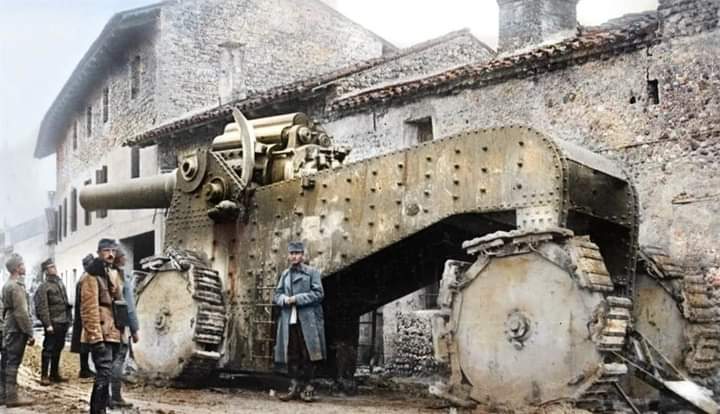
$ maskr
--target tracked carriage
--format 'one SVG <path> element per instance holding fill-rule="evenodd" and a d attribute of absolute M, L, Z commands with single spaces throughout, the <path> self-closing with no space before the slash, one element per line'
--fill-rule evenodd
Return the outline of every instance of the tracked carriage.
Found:
<path fill-rule="evenodd" d="M 286 266 L 285 245 L 296 238 L 305 241 L 311 264 L 322 270 L 326 296 L 324 302 L 329 355 L 328 372 L 352 373 L 360 315 L 441 279 L 440 309 L 433 325 L 436 358 L 449 363 L 451 375 L 433 392 L 462 404 L 475 401 L 515 406 L 564 400 L 596 410 L 612 410 L 625 394 L 621 382 L 638 358 L 627 353 L 635 295 L 638 222 L 637 197 L 627 177 L 613 162 L 567 142 L 552 139 L 530 128 L 514 127 L 470 131 L 346 165 L 347 150 L 335 147 L 320 127 L 299 114 L 248 121 L 236 111 L 235 121 L 207 148 L 180 159 L 178 171 L 163 176 L 89 187 L 81 192 L 81 202 L 86 209 L 139 208 L 167 208 L 165 254 L 145 260 L 150 273 L 139 288 L 138 309 L 145 337 L 135 352 L 138 365 L 147 373 L 171 379 L 196 380 L 218 369 L 260 373 L 273 371 L 274 321 L 271 300 L 279 272 Z"/>

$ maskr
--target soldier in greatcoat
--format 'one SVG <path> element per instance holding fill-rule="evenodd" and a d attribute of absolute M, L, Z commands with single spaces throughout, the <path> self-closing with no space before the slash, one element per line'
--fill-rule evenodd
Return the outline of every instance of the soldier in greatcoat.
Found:
<path fill-rule="evenodd" d="M 8 407 L 16 407 L 32 405 L 32 401 L 18 398 L 17 381 L 18 370 L 23 359 L 26 345 L 32 346 L 35 342 L 33 336 L 32 324 L 30 316 L 29 297 L 25 287 L 25 267 L 22 257 L 18 254 L 13 254 L 6 263 L 6 267 L 10 275 L 2 290 L 3 310 L 5 321 L 3 344 L 3 352 L 0 362 L 1 366 L 0 385 L 0 401 Z"/>
<path fill-rule="evenodd" d="M 41 362 L 41 385 L 48 385 L 52 382 L 67 382 L 61 377 L 59 369 L 62 349 L 64 348 L 66 335 L 72 320 L 71 310 L 65 285 L 58 275 L 56 267 L 52 259 L 48 259 L 41 264 L 41 269 L 45 274 L 45 279 L 35 292 L 36 315 L 43 325 L 45 332 Z"/>
<path fill-rule="evenodd" d="M 326 350 L 322 302 L 324 295 L 320 271 L 304 263 L 304 247 L 302 242 L 290 242 L 288 248 L 288 258 L 291 265 L 281 273 L 274 294 L 273 302 L 281 308 L 277 324 L 277 331 L 274 358 L 276 364 L 287 367 L 291 383 L 288 393 L 279 398 L 284 401 L 300 397 L 303 401 L 310 402 L 314 400 L 314 388 L 310 382 L 314 376 L 315 363 L 326 359 Z"/>

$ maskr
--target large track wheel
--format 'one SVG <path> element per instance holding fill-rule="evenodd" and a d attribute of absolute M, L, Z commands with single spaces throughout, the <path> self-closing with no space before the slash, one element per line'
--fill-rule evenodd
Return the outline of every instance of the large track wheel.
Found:
<path fill-rule="evenodd" d="M 137 286 L 137 310 L 143 339 L 134 348 L 134 356 L 141 373 L 149 378 L 190 383 L 198 382 L 208 377 L 217 366 L 220 356 L 219 350 L 223 340 L 226 317 L 220 276 L 193 253 L 173 250 L 166 255 L 148 259 L 146 263 L 153 271 Z"/>
<path fill-rule="evenodd" d="M 440 303 L 446 313 L 444 320 L 436 321 L 436 354 L 450 363 L 452 373 L 448 388 L 458 398 L 468 397 L 474 401 L 511 408 L 557 401 L 566 401 L 595 410 L 612 410 L 616 397 L 616 380 L 627 373 L 625 364 L 612 359 L 611 351 L 620 352 L 623 347 L 632 304 L 628 298 L 607 296 L 614 288 L 597 246 L 586 237 L 574 237 L 566 229 L 543 232 L 499 232 L 467 242 L 462 246 L 479 258 L 472 264 L 449 261 L 442 281 Z"/>
<path fill-rule="evenodd" d="M 714 297 L 714 292 L 700 272 L 684 269 L 672 262 L 669 256 L 664 250 L 654 247 L 645 247 L 641 249 L 638 265 L 635 308 L 633 312 L 636 329 L 666 356 L 671 363 L 682 372 L 697 379 L 704 379 L 714 376 L 720 366 L 720 333 L 717 328 L 717 324 L 720 320 L 720 309 Z"/>

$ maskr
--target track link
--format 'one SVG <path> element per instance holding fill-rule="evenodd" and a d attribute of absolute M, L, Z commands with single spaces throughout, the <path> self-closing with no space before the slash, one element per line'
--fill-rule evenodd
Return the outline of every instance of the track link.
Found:
<path fill-rule="evenodd" d="M 698 270 L 685 269 L 672 261 L 666 250 L 653 246 L 645 246 L 641 250 L 639 263 L 641 270 L 656 280 L 675 300 L 684 318 L 689 324 L 684 328 L 687 348 L 684 361 L 685 368 L 690 375 L 701 378 L 712 377 L 720 367 L 720 333 L 717 329 L 717 324 L 720 320 L 720 308 L 717 295 L 708 283 L 704 274 Z"/>
<path fill-rule="evenodd" d="M 221 278 L 218 272 L 210 267 L 202 257 L 194 252 L 177 249 L 168 249 L 165 255 L 146 259 L 142 262 L 151 263 L 151 274 L 146 278 L 148 283 L 154 276 L 153 272 L 171 269 L 181 271 L 185 274 L 193 298 L 197 305 L 197 313 L 195 319 L 193 340 L 196 348 L 189 360 L 184 361 L 184 366 L 180 375 L 175 380 L 184 383 L 193 383 L 210 376 L 217 367 L 221 355 L 219 351 L 223 341 L 227 318 Z"/>
<path fill-rule="evenodd" d="M 487 235 L 462 243 L 468 254 L 479 256 L 474 264 L 449 261 L 442 282 L 444 286 L 460 288 L 473 280 L 466 280 L 464 274 L 478 274 L 493 256 L 499 257 L 534 252 L 567 271 L 580 288 L 603 294 L 603 306 L 599 307 L 590 328 L 591 338 L 600 354 L 602 362 L 591 376 L 568 380 L 570 384 L 579 385 L 577 392 L 566 401 L 579 407 L 594 412 L 620 412 L 626 407 L 619 385 L 620 381 L 628 372 L 628 366 L 616 355 L 624 353 L 627 333 L 631 323 L 632 300 L 618 295 L 610 275 L 606 267 L 598 246 L 587 236 L 575 236 L 567 229 L 558 228 L 544 231 L 515 230 L 506 232 L 502 231 Z M 452 336 L 455 327 L 451 317 L 448 325 L 436 328 L 440 334 L 435 344 L 438 355 L 448 354 L 452 372 L 448 390 L 461 390 L 462 386 L 458 364 L 453 361 Z M 441 288 L 439 302 L 446 313 L 450 313 L 455 295 L 452 288 Z M 455 392 L 453 397 L 460 397 L 461 392 Z"/>

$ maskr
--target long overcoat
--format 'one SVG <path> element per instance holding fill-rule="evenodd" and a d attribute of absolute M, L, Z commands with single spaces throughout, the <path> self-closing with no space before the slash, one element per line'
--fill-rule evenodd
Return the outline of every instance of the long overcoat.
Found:
<path fill-rule="evenodd" d="M 289 337 L 289 330 L 292 306 L 285 304 L 285 299 L 294 295 L 296 301 L 297 317 L 300 323 L 303 335 L 311 361 L 319 361 L 326 358 L 326 348 L 324 322 L 322 303 L 324 292 L 319 270 L 301 263 L 300 265 L 288 268 L 281 273 L 274 294 L 273 303 L 281 307 L 277 323 L 277 330 L 274 357 L 276 364 L 287 364 L 287 353 Z"/>

